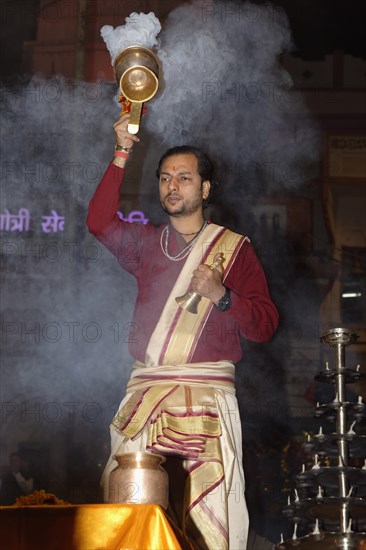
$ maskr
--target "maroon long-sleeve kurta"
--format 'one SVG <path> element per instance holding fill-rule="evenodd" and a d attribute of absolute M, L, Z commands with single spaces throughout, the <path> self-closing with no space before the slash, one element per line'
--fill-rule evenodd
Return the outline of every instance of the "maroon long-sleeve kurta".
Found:
<path fill-rule="evenodd" d="M 165 226 L 158 227 L 148 224 L 132 223 L 121 221 L 116 212 L 120 209 L 120 188 L 124 170 L 111 163 L 103 177 L 90 203 L 87 221 L 88 228 L 116 257 L 121 266 L 137 279 L 138 292 L 133 319 L 134 330 L 129 345 L 131 355 L 144 363 L 146 347 L 167 299 L 185 261 L 173 261 L 167 258 L 162 251 L 160 242 L 162 230 Z M 218 361 L 224 359 L 236 362 L 242 357 L 240 336 L 255 342 L 264 342 L 272 337 L 278 325 L 278 313 L 270 297 L 264 273 L 251 244 L 245 240 L 224 283 L 231 291 L 232 307 L 224 313 L 213 307 L 192 358 L 192 362 Z M 171 255 L 177 254 L 179 250 L 174 231 L 170 231 L 169 242 L 169 251 Z"/>

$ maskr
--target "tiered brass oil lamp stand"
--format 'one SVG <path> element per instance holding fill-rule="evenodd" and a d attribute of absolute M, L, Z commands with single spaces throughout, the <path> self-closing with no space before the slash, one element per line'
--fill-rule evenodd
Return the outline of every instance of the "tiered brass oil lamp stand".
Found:
<path fill-rule="evenodd" d="M 356 382 L 361 376 L 359 368 L 349 369 L 345 367 L 345 348 L 355 342 L 358 337 L 355 333 L 345 328 L 337 328 L 326 331 L 321 338 L 321 342 L 333 348 L 335 353 L 335 367 L 331 369 L 327 363 L 325 369 L 315 378 L 319 381 L 334 384 L 335 398 L 331 403 L 316 406 L 315 417 L 327 420 L 336 424 L 336 432 L 324 434 L 321 426 L 316 436 L 308 436 L 308 440 L 304 445 L 304 450 L 312 455 L 313 466 L 308 468 L 304 465 L 296 480 L 295 498 L 289 501 L 283 512 L 294 524 L 293 537 L 276 545 L 275 550 L 284 550 L 296 548 L 303 550 L 366 550 L 366 436 L 357 433 L 359 424 L 366 418 L 366 406 L 360 395 L 355 403 L 346 400 L 346 384 Z M 300 530 L 311 532 L 303 536 L 297 536 Z"/>

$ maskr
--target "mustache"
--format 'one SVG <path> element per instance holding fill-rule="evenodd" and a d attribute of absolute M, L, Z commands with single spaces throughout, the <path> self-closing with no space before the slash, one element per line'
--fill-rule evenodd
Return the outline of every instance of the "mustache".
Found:
<path fill-rule="evenodd" d="M 177 198 L 181 199 L 182 198 L 179 194 L 172 192 L 168 193 L 165 197 L 165 199 L 172 198 Z"/>

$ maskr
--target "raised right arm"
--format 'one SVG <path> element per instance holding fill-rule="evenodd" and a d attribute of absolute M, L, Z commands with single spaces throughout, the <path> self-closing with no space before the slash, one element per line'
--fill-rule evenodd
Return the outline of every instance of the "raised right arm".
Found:
<path fill-rule="evenodd" d="M 137 254 L 137 246 L 139 229 L 136 224 L 127 223 L 122 221 L 117 214 L 120 207 L 120 189 L 124 172 L 124 168 L 129 154 L 125 153 L 125 156 L 115 156 L 106 171 L 95 192 L 93 197 L 90 202 L 87 218 L 87 225 L 90 232 L 114 254 L 122 265 L 125 263 L 127 252 L 134 248 L 134 253 Z M 140 140 L 137 136 L 130 134 L 127 130 L 127 126 L 129 119 L 129 115 L 125 115 L 118 120 L 114 127 L 116 135 L 116 143 L 128 150 L 132 149 L 133 144 Z"/>

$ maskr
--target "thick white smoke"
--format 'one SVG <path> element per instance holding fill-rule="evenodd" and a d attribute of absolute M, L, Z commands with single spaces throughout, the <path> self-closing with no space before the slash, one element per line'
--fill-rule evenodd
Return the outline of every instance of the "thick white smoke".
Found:
<path fill-rule="evenodd" d="M 139 45 L 151 48 L 157 45 L 157 36 L 161 29 L 161 25 L 159 21 L 152 12 L 148 14 L 134 12 L 127 17 L 125 25 L 118 26 L 114 29 L 111 25 L 104 25 L 101 30 L 101 34 L 111 55 L 112 66 L 116 57 L 120 51 L 130 46 Z"/>
<path fill-rule="evenodd" d="M 280 63 L 280 54 L 292 48 L 292 38 L 286 13 L 269 4 L 260 6 L 246 2 L 204 2 L 195 0 L 191 3 L 182 5 L 170 13 L 159 38 L 157 52 L 162 68 L 161 89 L 148 106 L 148 113 L 144 126 L 168 146 L 190 143 L 200 145 L 217 159 L 232 166 L 240 165 L 243 176 L 240 184 L 255 187 L 258 183 L 255 178 L 245 178 L 246 167 L 253 171 L 267 174 L 266 189 L 271 191 L 277 188 L 297 188 L 309 177 L 307 166 L 318 158 L 319 142 L 314 122 L 310 120 L 301 95 L 295 88 L 290 76 Z"/>

